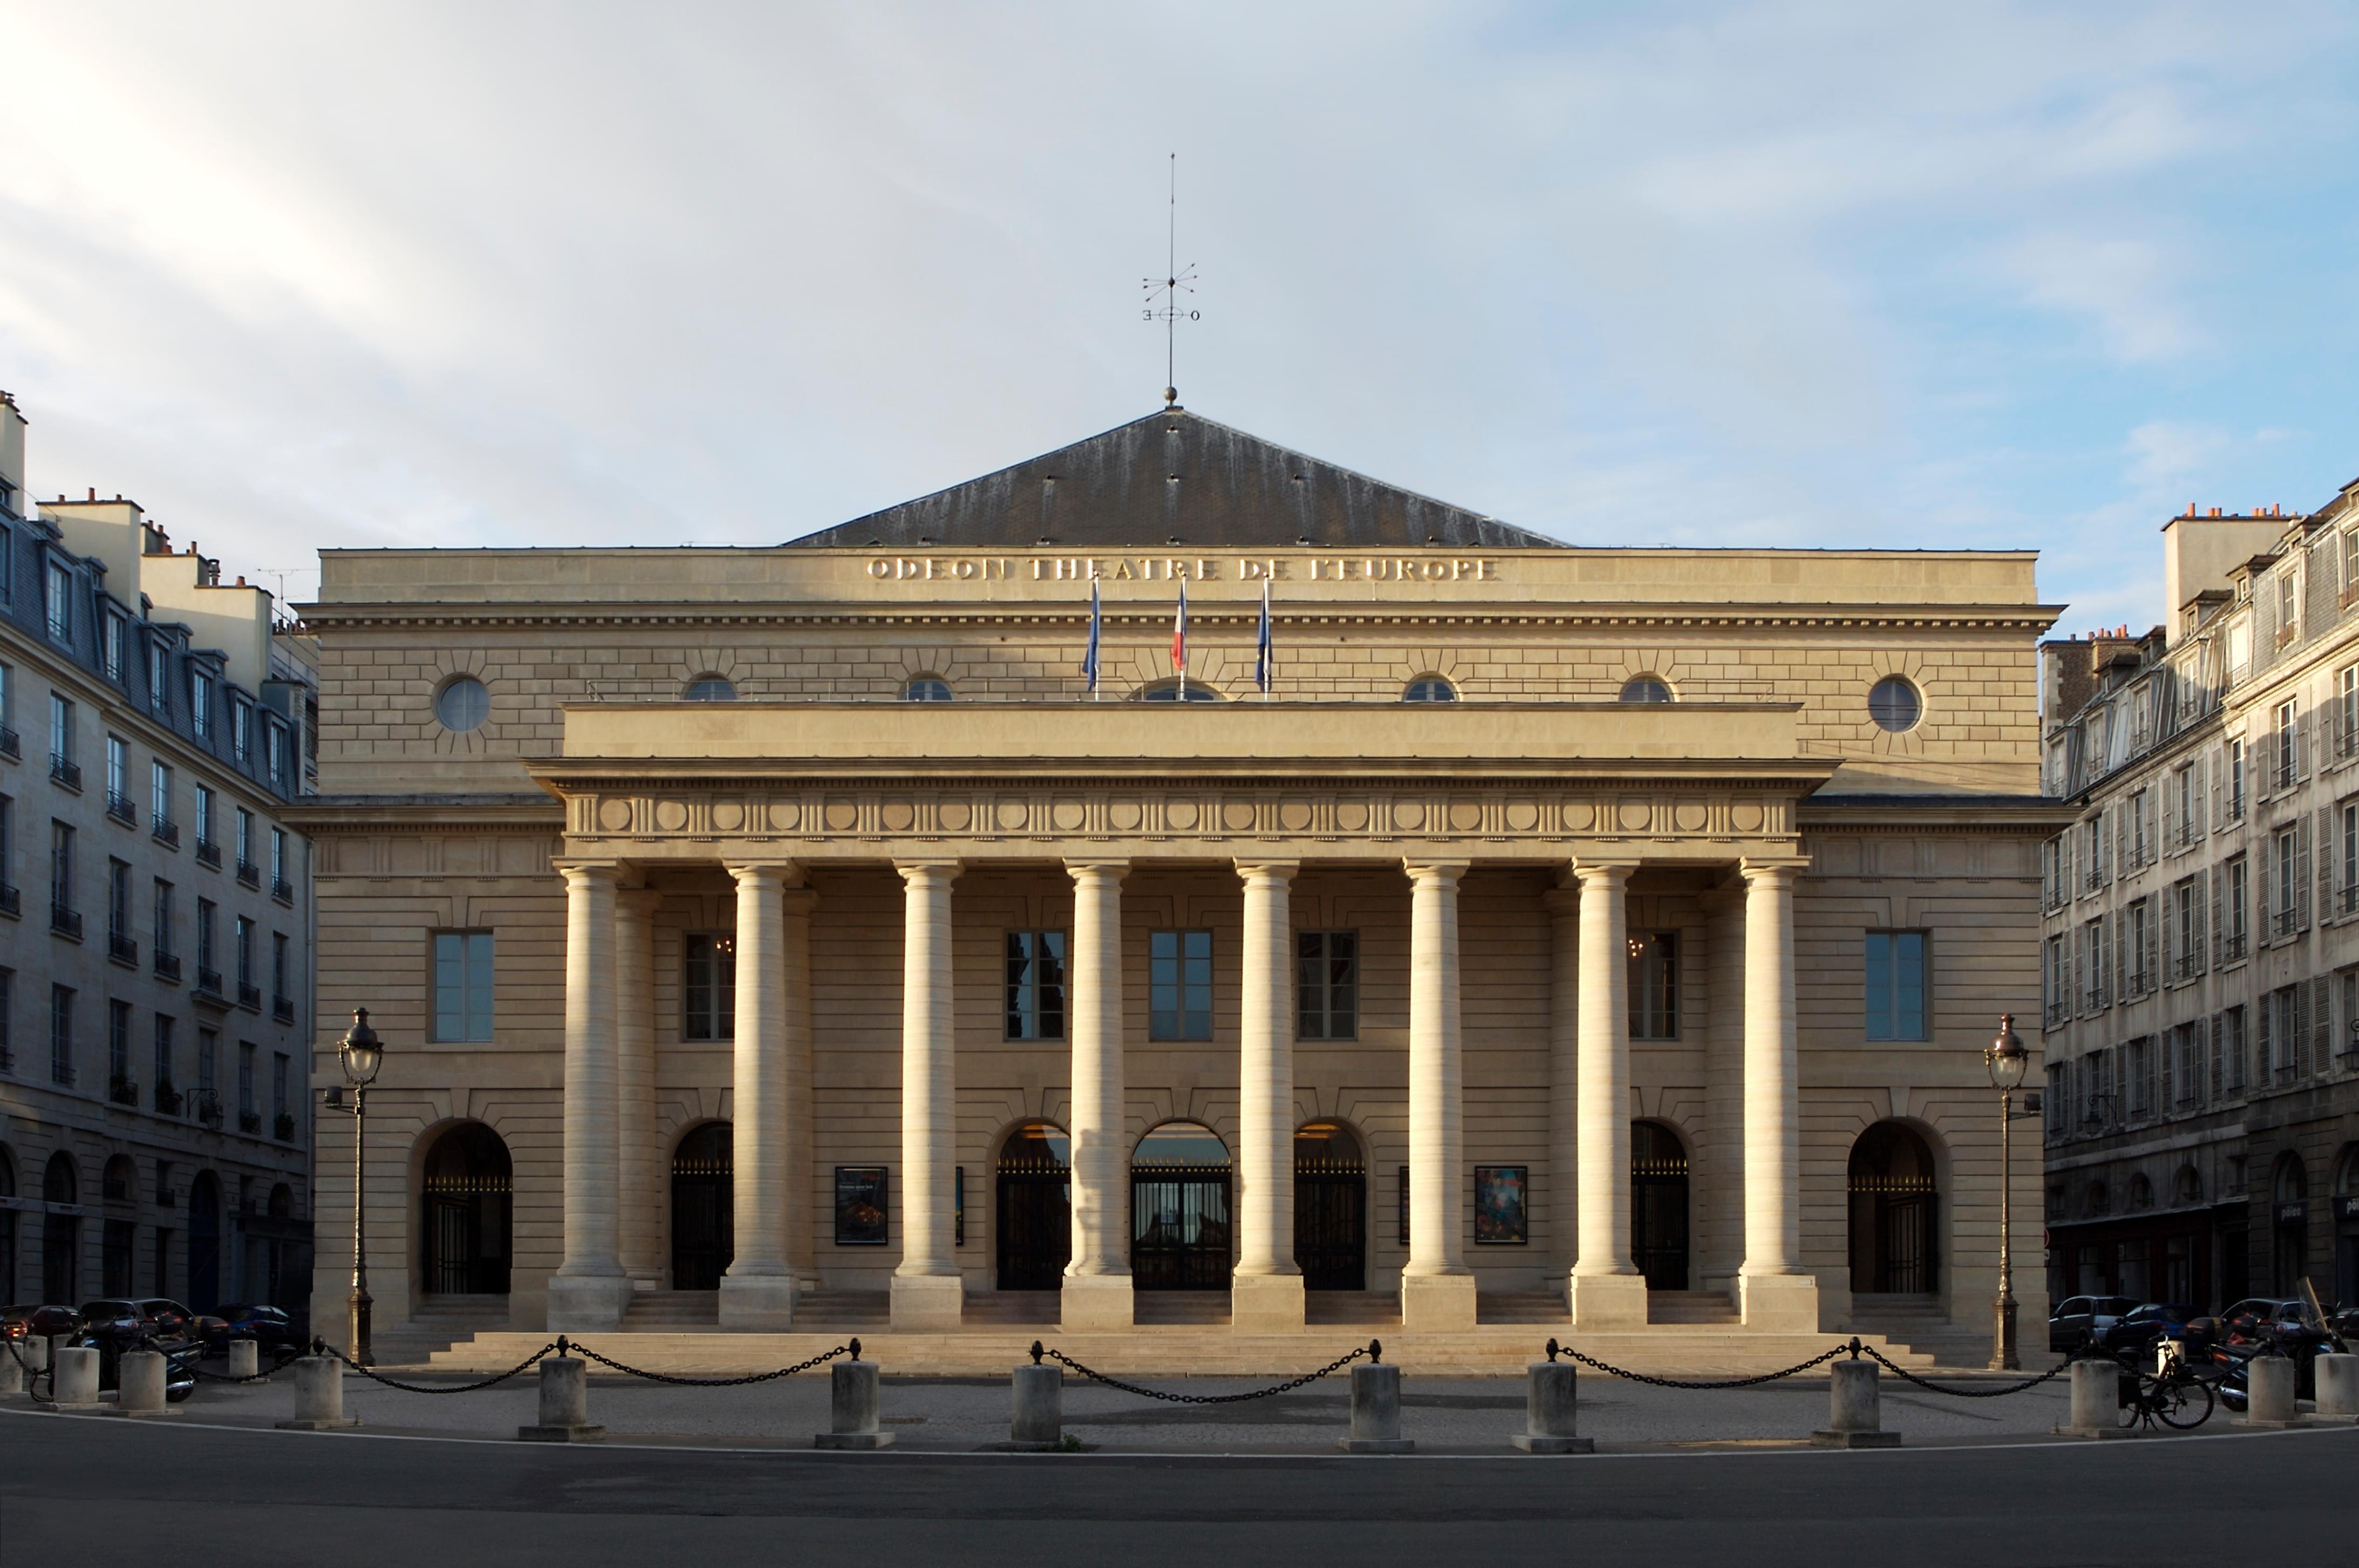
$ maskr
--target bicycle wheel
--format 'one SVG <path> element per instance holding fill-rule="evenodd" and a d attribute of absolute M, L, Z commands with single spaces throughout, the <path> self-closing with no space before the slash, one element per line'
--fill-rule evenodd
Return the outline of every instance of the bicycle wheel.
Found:
<path fill-rule="evenodd" d="M 2116 1424 L 2125 1429 L 2136 1427 L 2152 1408 L 2151 1388 L 2147 1380 L 2141 1377 L 2129 1392 L 2129 1397 L 2118 1405 Z"/>
<path fill-rule="evenodd" d="M 2165 1424 L 2176 1429 L 2186 1430 L 2201 1426 L 2212 1416 L 2214 1407 L 2214 1395 L 2210 1384 L 2199 1378 L 2184 1377 L 2174 1380 L 2158 1390 L 2159 1398 L 2158 1417 Z"/>

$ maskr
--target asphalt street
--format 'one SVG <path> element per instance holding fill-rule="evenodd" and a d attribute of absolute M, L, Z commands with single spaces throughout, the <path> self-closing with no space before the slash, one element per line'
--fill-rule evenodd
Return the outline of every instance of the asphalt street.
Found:
<path fill-rule="evenodd" d="M 441 1563 L 693 1564 L 736 1562 L 1018 1563 L 1087 1551 L 1126 1568 L 1172 1563 L 1510 1563 L 1629 1552 L 1670 1563 L 1964 1565 L 2079 1568 L 2271 1560 L 2347 1562 L 2359 1533 L 2359 1432 L 2333 1430 L 2093 1443 L 2032 1441 L 1859 1453 L 1755 1449 L 1541 1459 L 1510 1454 L 1392 1457 L 1083 1454 L 1039 1456 L 902 1452 L 870 1455 L 627 1445 L 551 1447 L 495 1441 L 354 1433 L 321 1434 L 0 1411 L 0 1567 L 163 1563 L 189 1568 Z"/>

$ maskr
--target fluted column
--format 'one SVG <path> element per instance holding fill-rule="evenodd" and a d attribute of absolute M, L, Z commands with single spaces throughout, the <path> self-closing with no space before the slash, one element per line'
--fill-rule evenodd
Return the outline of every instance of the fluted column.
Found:
<path fill-rule="evenodd" d="M 1579 1246 L 1578 1174 L 1578 1066 L 1580 970 L 1579 890 L 1577 881 L 1548 890 L 1542 897 L 1550 929 L 1549 1127 L 1549 1161 L 1546 1185 L 1538 1190 L 1546 1195 L 1553 1267 L 1569 1281 Z"/>
<path fill-rule="evenodd" d="M 784 1042 L 788 1143 L 782 1180 L 782 1248 L 799 1293 L 816 1288 L 815 1236 L 812 1210 L 815 1138 L 812 1051 L 810 931 L 817 894 L 807 887 L 788 886 L 780 895 L 780 971 L 784 980 L 780 1032 Z"/>
<path fill-rule="evenodd" d="M 891 1323 L 896 1330 L 933 1330 L 958 1327 L 962 1313 L 962 1285 L 954 1253 L 954 1034 L 953 1030 L 951 885 L 959 868 L 954 862 L 909 862 L 897 865 L 905 883 L 902 1095 L 902 1257 L 891 1286 Z"/>
<path fill-rule="evenodd" d="M 1128 866 L 1120 862 L 1068 862 L 1075 890 L 1068 983 L 1071 1058 L 1071 1105 L 1069 1127 L 1072 1247 L 1060 1294 L 1060 1322 L 1068 1328 L 1128 1327 L 1133 1322 L 1133 1284 L 1128 1264 L 1129 1220 L 1123 992 L 1121 885 Z"/>
<path fill-rule="evenodd" d="M 1462 1151 L 1462 1084 L 1457 886 L 1466 867 L 1462 863 L 1410 863 L 1407 868 L 1412 880 L 1409 1071 L 1411 1252 L 1400 1284 L 1404 1329 L 1463 1330 L 1473 1326 L 1477 1311 L 1474 1280 L 1463 1259 L 1462 1227 L 1467 1223 Z"/>
<path fill-rule="evenodd" d="M 1743 1318 L 1747 1326 L 1803 1333 L 1818 1329 L 1817 1280 L 1800 1267 L 1799 1130 L 1792 909 L 1795 876 L 1805 861 L 1747 859 L 1741 865 L 1745 885 L 1745 1257 L 1739 1278 Z"/>
<path fill-rule="evenodd" d="M 1298 868 L 1294 863 L 1237 863 L 1244 883 L 1240 1035 L 1240 1124 L 1238 1150 L 1240 1253 L 1232 1279 L 1232 1325 L 1242 1333 L 1299 1328 L 1305 1322 L 1304 1283 L 1294 1256 L 1294 1008 L 1290 882 Z"/>
<path fill-rule="evenodd" d="M 577 864 L 562 867 L 568 896 L 563 1114 L 563 1262 L 548 1285 L 548 1316 L 551 1330 L 611 1330 L 618 1325 L 631 1289 L 618 1257 L 619 1147 L 617 1122 L 617 1029 L 614 962 L 617 867 L 610 864 Z"/>
<path fill-rule="evenodd" d="M 719 1323 L 725 1328 L 783 1329 L 792 1323 L 794 1290 L 785 1252 L 784 1207 L 789 1150 L 786 1037 L 787 995 L 782 895 L 796 868 L 775 863 L 730 866 L 737 892 L 733 1064 L 733 1259 L 720 1283 Z"/>
<path fill-rule="evenodd" d="M 661 1252 L 661 1207 L 665 1195 L 656 1115 L 654 984 L 654 912 L 661 898 L 655 891 L 642 888 L 620 892 L 616 898 L 617 1119 L 621 1166 L 620 1229 L 621 1260 L 636 1290 L 657 1290 L 669 1283 Z"/>
<path fill-rule="evenodd" d="M 1646 1285 L 1630 1258 L 1630 1076 L 1628 1028 L 1626 887 L 1632 864 L 1583 861 L 1575 866 L 1580 884 L 1580 998 L 1578 1010 L 1579 1243 L 1570 1301 L 1576 1324 L 1586 1327 L 1636 1327 L 1647 1322 Z"/>

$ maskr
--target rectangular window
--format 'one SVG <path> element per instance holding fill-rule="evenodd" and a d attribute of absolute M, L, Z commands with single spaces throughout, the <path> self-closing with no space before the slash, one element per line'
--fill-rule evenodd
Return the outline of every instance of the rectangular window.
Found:
<path fill-rule="evenodd" d="M 52 771 L 61 771 L 71 764 L 74 751 L 75 705 L 69 700 L 53 692 L 50 698 L 50 756 Z"/>
<path fill-rule="evenodd" d="M 237 808 L 235 815 L 235 836 L 234 846 L 236 867 L 243 876 L 254 868 L 254 817 L 251 811 L 244 808 Z"/>
<path fill-rule="evenodd" d="M 2359 747 L 2359 664 L 2343 669 L 2339 674 L 2337 691 L 2336 753 L 2340 757 L 2349 758 Z"/>
<path fill-rule="evenodd" d="M 72 897 L 75 830 L 69 824 L 52 820 L 52 856 L 50 892 L 53 913 L 70 913 L 72 909 Z"/>
<path fill-rule="evenodd" d="M 106 786 L 111 810 L 118 803 L 128 804 L 128 746 L 119 737 L 109 735 L 106 745 Z"/>
<path fill-rule="evenodd" d="M 151 762 L 151 791 L 150 812 L 153 824 L 160 830 L 172 822 L 171 799 L 172 769 L 161 761 Z"/>
<path fill-rule="evenodd" d="M 2337 896 L 2337 912 L 2348 914 L 2359 909 L 2359 801 L 2346 801 L 2339 811 L 2341 877 Z"/>
<path fill-rule="evenodd" d="M 234 954 L 237 982 L 242 991 L 255 985 L 254 932 L 255 924 L 249 917 L 238 916 L 234 922 Z"/>
<path fill-rule="evenodd" d="M 1212 1039 L 1212 933 L 1208 931 L 1156 931 L 1149 933 L 1150 974 L 1150 1039 L 1206 1041 Z"/>
<path fill-rule="evenodd" d="M 1356 931 L 1304 931 L 1297 933 L 1297 969 L 1298 1039 L 1312 1040 L 1351 1040 L 1356 1039 L 1358 986 Z"/>
<path fill-rule="evenodd" d="M 487 931 L 460 932 L 444 931 L 433 934 L 433 980 L 436 1040 L 449 1041 L 488 1041 L 494 1038 L 493 989 L 494 935 Z"/>
<path fill-rule="evenodd" d="M 2196 879 L 2190 877 L 2175 885 L 2171 892 L 2171 903 L 2168 918 L 2171 923 L 2174 977 L 2184 982 L 2201 972 L 2202 904 Z"/>
<path fill-rule="evenodd" d="M 207 671 L 192 670 L 190 681 L 191 702 L 190 720 L 192 732 L 197 740 L 210 742 L 213 732 L 212 721 L 215 684 L 212 676 Z"/>
<path fill-rule="evenodd" d="M 253 722 L 253 709 L 251 704 L 241 700 L 232 699 L 232 742 L 234 759 L 242 765 L 248 761 L 251 754 Z"/>
<path fill-rule="evenodd" d="M 130 1081 L 130 1043 L 132 1007 L 128 1002 L 112 999 L 109 1004 L 108 1062 L 112 1090 L 118 1092 Z"/>
<path fill-rule="evenodd" d="M 2086 888 L 2094 889 L 2105 882 L 2105 862 L 2106 847 L 2104 818 L 2102 814 L 2082 823 L 2083 842 L 2082 864 L 2085 868 L 2084 882 Z"/>
<path fill-rule="evenodd" d="M 2280 935 L 2290 934 L 2296 928 L 2297 901 L 2300 880 L 2298 870 L 2297 832 L 2287 828 L 2273 835 L 2274 863 L 2270 891 L 2274 931 Z"/>
<path fill-rule="evenodd" d="M 71 579 L 68 569 L 58 561 L 49 561 L 45 575 L 45 611 L 47 629 L 52 638 L 61 643 L 69 642 L 71 630 Z"/>
<path fill-rule="evenodd" d="M 2140 1038 L 2130 1042 L 2127 1048 L 2130 1095 L 2129 1115 L 2141 1116 L 2151 1113 L 2153 1104 L 2150 1074 L 2153 1065 L 2152 1043 L 2149 1038 Z"/>
<path fill-rule="evenodd" d="M 2247 1026 L 2245 1007 L 2238 1006 L 2225 1009 L 2222 1016 L 2221 1067 L 2223 1089 L 2233 1092 L 2241 1092 L 2245 1086 L 2246 1073 L 2246 1046 Z"/>
<path fill-rule="evenodd" d="M 2223 922 L 2223 957 L 2231 961 L 2243 958 L 2249 938 L 2248 887 L 2248 861 L 2240 855 L 2228 862 L 2225 867 L 2225 907 Z"/>
<path fill-rule="evenodd" d="M 280 1008 L 291 1002 L 289 965 L 290 951 L 289 938 L 283 933 L 273 932 L 272 937 L 272 993 L 274 1008 Z"/>
<path fill-rule="evenodd" d="M 2132 792 L 2127 803 L 2131 840 L 2131 865 L 2141 866 L 2149 863 L 2154 856 L 2148 833 L 2150 794 L 2146 789 Z"/>
<path fill-rule="evenodd" d="M 155 1087 L 159 1110 L 164 1108 L 168 1096 L 172 1094 L 176 1074 L 175 1046 L 175 1020 L 170 1015 L 158 1014 L 154 1018 L 153 1048 Z"/>
<path fill-rule="evenodd" d="M 147 659 L 148 700 L 152 712 L 160 716 L 168 713 L 168 655 L 166 646 L 159 640 L 150 638 L 147 645 Z"/>
<path fill-rule="evenodd" d="M 2069 1092 L 2066 1063 L 2050 1063 L 2047 1069 L 2047 1092 L 2044 1099 L 2045 1130 L 2051 1137 L 2061 1136 L 2066 1127 L 2066 1104 Z"/>
<path fill-rule="evenodd" d="M 216 972 L 218 968 L 216 946 L 216 905 L 211 900 L 200 898 L 197 905 L 197 944 L 196 960 L 201 973 L 200 986 L 204 987 L 206 972 Z M 215 973 L 212 975 L 212 989 L 219 990 L 219 975 Z"/>
<path fill-rule="evenodd" d="M 2045 962 L 2043 971 L 2045 1009 L 2044 1023 L 2051 1027 L 2062 1023 L 2071 1012 L 2070 967 L 2065 936 L 2054 935 L 2048 938 L 2044 945 Z"/>
<path fill-rule="evenodd" d="M 2196 811 L 2194 804 L 2193 768 L 2179 769 L 2171 779 L 2171 808 L 2173 826 L 2173 841 L 2176 847 L 2183 849 L 2192 843 L 2196 835 Z"/>
<path fill-rule="evenodd" d="M 2243 737 L 2230 739 L 2227 746 L 2227 782 L 2225 814 L 2230 820 L 2242 820 L 2245 814 L 2246 785 L 2246 748 Z"/>
<path fill-rule="evenodd" d="M 52 984 L 51 991 L 50 1027 L 51 1061 L 51 1080 L 54 1085 L 70 1086 L 74 1083 L 74 1017 L 76 992 L 69 986 Z"/>
<path fill-rule="evenodd" d="M 266 726 L 266 776 L 272 783 L 283 785 L 285 779 L 286 753 L 284 727 L 273 722 Z"/>
<path fill-rule="evenodd" d="M 213 823 L 213 791 L 208 787 L 200 785 L 195 788 L 193 825 L 197 845 L 201 851 L 214 848 Z"/>
<path fill-rule="evenodd" d="M 217 1088 L 218 1032 L 208 1029 L 200 1029 L 198 1037 L 197 1087 L 201 1094 L 212 1095 Z"/>
<path fill-rule="evenodd" d="M 110 937 L 118 942 L 129 942 L 131 909 L 131 868 L 127 862 L 109 859 L 108 910 Z"/>
<path fill-rule="evenodd" d="M 102 641 L 102 659 L 103 671 L 107 678 L 119 683 L 125 680 L 125 650 L 127 621 L 124 615 L 110 611 L 104 615 Z"/>
<path fill-rule="evenodd" d="M 287 836 L 284 829 L 274 826 L 269 831 L 269 875 L 275 897 L 277 890 L 287 883 Z"/>
<path fill-rule="evenodd" d="M 275 1052 L 273 1058 L 272 1070 L 272 1112 L 274 1119 L 289 1115 L 289 1079 L 290 1057 L 283 1052 Z"/>
<path fill-rule="evenodd" d="M 681 1038 L 690 1040 L 718 1040 L 734 1039 L 734 936 L 728 933 L 691 933 L 685 936 L 683 988 L 685 1006 Z"/>
<path fill-rule="evenodd" d="M 13 1074 L 15 1068 L 13 1054 L 13 1003 L 15 973 L 13 969 L 0 968 L 0 1073 Z M 0 1284 L 8 1284 L 6 1280 L 0 1280 Z"/>
<path fill-rule="evenodd" d="M 2105 927 L 2101 918 L 2086 922 L 2082 929 L 2082 973 L 2085 982 L 2083 1004 L 2087 1009 L 2099 1009 L 2107 1006 Z"/>
<path fill-rule="evenodd" d="M 1634 1040 L 1674 1040 L 1679 1038 L 1678 994 L 1679 975 L 1677 935 L 1669 932 L 1635 933 L 1629 936 L 1626 972 L 1629 1037 Z"/>
<path fill-rule="evenodd" d="M 238 1044 L 237 1063 L 237 1102 L 241 1117 L 251 1117 L 256 1114 L 255 1073 L 256 1048 L 253 1043 L 242 1041 Z"/>
<path fill-rule="evenodd" d="M 1066 1034 L 1067 988 L 1067 936 L 1063 931 L 1009 931 L 1005 933 L 1005 1038 L 1011 1040 L 1062 1040 Z"/>
<path fill-rule="evenodd" d="M 2278 705 L 2275 711 L 2275 789 L 2280 790 L 2289 788 L 2298 778 L 2299 752 L 2298 703 L 2289 701 Z"/>
<path fill-rule="evenodd" d="M 1871 931 L 1865 934 L 1865 1039 L 1872 1041 L 1908 1041 L 1930 1040 L 1929 932 Z"/>

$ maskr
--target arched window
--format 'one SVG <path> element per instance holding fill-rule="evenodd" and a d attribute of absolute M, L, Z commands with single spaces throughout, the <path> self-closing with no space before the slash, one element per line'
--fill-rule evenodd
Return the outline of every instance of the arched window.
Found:
<path fill-rule="evenodd" d="M 82 1299 L 79 1242 L 79 1219 L 52 1210 L 42 1222 L 41 1301 L 71 1305 Z M 78 1202 L 79 1181 L 71 1156 L 61 1150 L 52 1154 L 44 1172 L 43 1199 L 51 1204 L 71 1204 Z"/>
<path fill-rule="evenodd" d="M 1690 1171 L 1687 1152 L 1675 1130 L 1658 1122 L 1637 1121 L 1631 1124 L 1631 1243 L 1633 1258 L 1652 1290 L 1686 1290 L 1690 1281 Z"/>
<path fill-rule="evenodd" d="M 470 733 L 481 727 L 489 718 L 489 693 L 483 682 L 472 676 L 459 675 L 447 681 L 437 693 L 434 703 L 437 719 L 444 728 L 453 733 Z"/>
<path fill-rule="evenodd" d="M 1459 694 L 1448 680 L 1438 675 L 1425 675 L 1410 681 L 1404 690 L 1401 700 L 1406 702 L 1453 702 L 1459 701 Z"/>
<path fill-rule="evenodd" d="M 2132 1212 L 2143 1211 L 2152 1206 L 2153 1197 L 2151 1181 L 2144 1172 L 2134 1172 L 2129 1180 L 2127 1189 L 2127 1207 Z"/>
<path fill-rule="evenodd" d="M 734 1131 L 730 1122 L 707 1122 L 689 1131 L 676 1146 L 671 1167 L 672 1287 L 679 1290 L 714 1290 L 734 1258 Z"/>
<path fill-rule="evenodd" d="M 1194 1122 L 1169 1122 L 1149 1130 L 1134 1149 L 1131 1171 L 1133 1276 L 1136 1290 L 1227 1290 L 1231 1279 L 1230 1158 L 1228 1149 L 1210 1128 Z"/>
<path fill-rule="evenodd" d="M 905 685 L 902 694 L 904 700 L 914 702 L 950 702 L 955 698 L 950 683 L 940 676 L 928 674 L 911 677 Z"/>
<path fill-rule="evenodd" d="M 2196 1167 L 2191 1164 L 2180 1167 L 2175 1179 L 2175 1203 L 2184 1205 L 2201 1203 L 2202 1192 L 2201 1177 Z"/>
<path fill-rule="evenodd" d="M 1174 678 L 1150 684 L 1136 693 L 1137 700 L 1154 702 L 1169 702 L 1180 700 L 1180 682 Z M 1222 695 L 1203 681 L 1190 679 L 1186 684 L 1185 700 L 1193 702 L 1211 702 L 1223 701 Z"/>
<path fill-rule="evenodd" d="M 103 1200 L 108 1203 L 127 1203 L 133 1200 L 136 1182 L 135 1166 L 129 1157 L 118 1154 L 110 1158 L 103 1168 L 102 1180 Z"/>
<path fill-rule="evenodd" d="M 995 1237 L 998 1288 L 1003 1290 L 1057 1290 L 1071 1258 L 1070 1141 L 1066 1132 L 1049 1122 L 1027 1122 L 1009 1134 L 1001 1148 L 995 1170 Z"/>
<path fill-rule="evenodd" d="M 1295 1258 L 1310 1290 L 1363 1290 L 1366 1281 L 1366 1172 L 1360 1145 L 1349 1128 L 1334 1121 L 1313 1121 L 1298 1129 L 1293 1139 L 1295 1208 Z"/>
<path fill-rule="evenodd" d="M 1922 701 L 1918 689 L 1906 678 L 1892 676 L 1877 681 L 1869 694 L 1868 706 L 1871 718 L 1884 731 L 1897 734 L 1912 730 L 1919 721 L 1922 712 Z"/>
<path fill-rule="evenodd" d="M 2308 1196 L 2306 1171 L 2299 1154 L 2289 1150 L 2279 1157 L 2273 1176 L 2273 1197 L 2281 1203 L 2305 1200 Z"/>
<path fill-rule="evenodd" d="M 508 1150 L 498 1134 L 483 1123 L 471 1121 L 452 1125 L 439 1135 L 426 1155 L 422 1175 L 424 1290 L 435 1294 L 505 1294 L 508 1290 L 512 1225 L 512 1166 Z"/>
<path fill-rule="evenodd" d="M 720 674 L 707 673 L 697 677 L 686 684 L 683 695 L 687 702 L 731 702 L 737 699 L 737 691 L 732 681 Z"/>
<path fill-rule="evenodd" d="M 78 1202 L 78 1180 L 71 1157 L 64 1151 L 53 1153 L 45 1169 L 43 1194 L 45 1202 L 70 1203 Z"/>
<path fill-rule="evenodd" d="M 1849 1236 L 1853 1288 L 1855 1293 L 1926 1295 L 1939 1290 L 1938 1173 L 1932 1151 L 1919 1133 L 1906 1124 L 1888 1120 L 1875 1123 L 1861 1134 L 1851 1153 L 1848 1176 Z"/>
<path fill-rule="evenodd" d="M 275 1184 L 267 1199 L 266 1211 L 268 1217 L 278 1219 L 288 1219 L 293 1217 L 293 1196 L 291 1187 L 286 1182 Z"/>
<path fill-rule="evenodd" d="M 1625 703 L 1670 703 L 1675 700 L 1670 686 L 1660 678 L 1651 675 L 1642 675 L 1627 681 L 1619 692 L 1618 701 Z"/>

